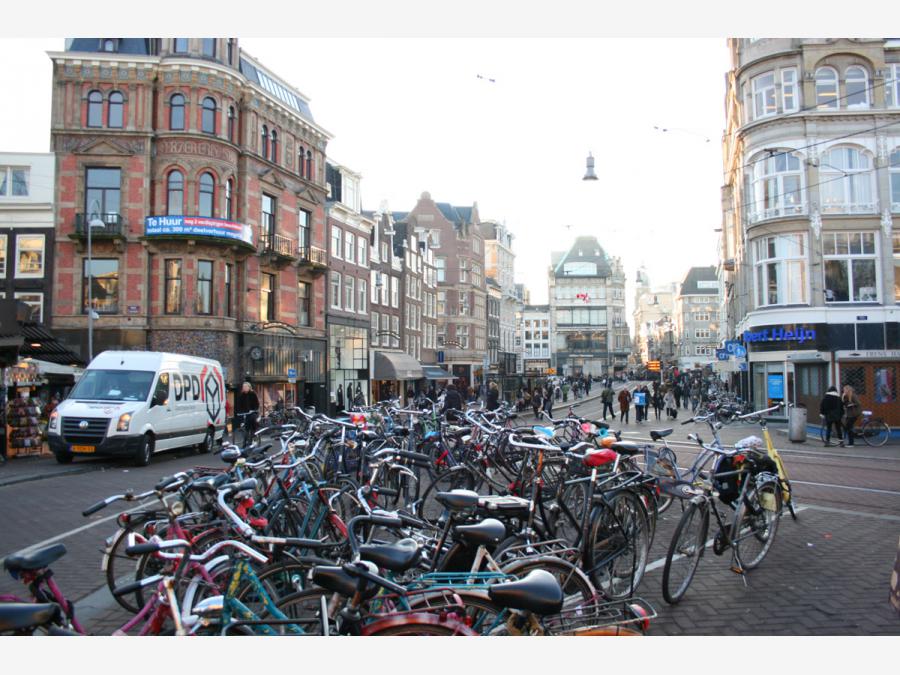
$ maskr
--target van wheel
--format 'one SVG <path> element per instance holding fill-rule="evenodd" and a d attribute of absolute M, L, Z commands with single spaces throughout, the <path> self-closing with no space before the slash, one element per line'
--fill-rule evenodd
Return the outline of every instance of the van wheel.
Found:
<path fill-rule="evenodd" d="M 147 466 L 150 462 L 154 449 L 154 439 L 150 433 L 144 435 L 139 449 L 135 458 L 135 466 Z"/>
<path fill-rule="evenodd" d="M 72 463 L 74 457 L 72 453 L 64 452 L 55 453 L 55 458 L 58 464 L 68 464 Z"/>
<path fill-rule="evenodd" d="M 213 429 L 208 429 L 204 438 L 203 442 L 198 446 L 198 450 L 200 454 L 207 454 L 213 451 L 215 442 L 215 438 Z"/>

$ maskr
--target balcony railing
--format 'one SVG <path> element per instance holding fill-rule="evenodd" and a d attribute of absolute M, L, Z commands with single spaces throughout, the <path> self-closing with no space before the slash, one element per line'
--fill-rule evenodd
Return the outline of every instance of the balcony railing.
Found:
<path fill-rule="evenodd" d="M 770 219 L 787 217 L 807 214 L 806 204 L 788 204 L 754 211 L 749 214 L 748 219 L 750 223 L 754 223 Z"/>
<path fill-rule="evenodd" d="M 260 251 L 273 253 L 281 257 L 288 258 L 295 258 L 297 255 L 295 241 L 286 236 L 264 232 L 260 236 Z"/>
<path fill-rule="evenodd" d="M 91 214 L 81 213 L 75 213 L 75 236 L 86 238 L 88 229 L 90 227 L 92 238 L 107 238 L 124 236 L 124 224 L 122 216 L 116 213 Z M 103 226 L 97 225 L 91 227 L 90 226 L 91 221 L 98 218 L 103 222 Z"/>
<path fill-rule="evenodd" d="M 298 250 L 298 257 L 300 262 L 320 266 L 327 266 L 327 253 L 324 249 L 312 246 L 300 246 Z"/>

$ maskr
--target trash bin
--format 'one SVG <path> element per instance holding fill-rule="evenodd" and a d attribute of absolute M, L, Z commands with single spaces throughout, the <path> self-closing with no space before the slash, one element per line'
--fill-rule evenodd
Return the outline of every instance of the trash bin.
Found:
<path fill-rule="evenodd" d="M 789 410 L 789 440 L 792 442 L 805 442 L 807 438 L 807 409 L 805 405 L 799 404 L 800 405 L 791 406 Z"/>
<path fill-rule="evenodd" d="M 304 408 L 304 412 L 309 416 L 313 416 L 317 413 L 316 408 L 311 406 L 308 406 Z"/>

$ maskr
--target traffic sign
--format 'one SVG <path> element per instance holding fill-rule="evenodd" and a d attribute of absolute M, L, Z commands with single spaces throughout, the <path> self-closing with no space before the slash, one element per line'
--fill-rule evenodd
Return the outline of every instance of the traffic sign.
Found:
<path fill-rule="evenodd" d="M 739 365 L 739 371 L 744 372 L 748 371 L 748 364 L 745 362 L 741 362 L 737 365 Z"/>
<path fill-rule="evenodd" d="M 647 369 L 656 372 L 660 371 L 660 361 L 647 361 Z"/>
<path fill-rule="evenodd" d="M 732 352 L 734 356 L 738 358 L 742 358 L 746 357 L 747 353 L 746 348 L 742 345 L 737 345 Z"/>
<path fill-rule="evenodd" d="M 294 368 L 289 368 L 287 371 L 287 376 L 289 384 L 295 384 L 297 377 L 297 370 Z"/>

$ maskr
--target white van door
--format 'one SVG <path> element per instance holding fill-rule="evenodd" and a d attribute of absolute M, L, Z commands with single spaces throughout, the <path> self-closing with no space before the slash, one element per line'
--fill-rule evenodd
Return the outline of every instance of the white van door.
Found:
<path fill-rule="evenodd" d="M 155 450 L 164 450 L 175 447 L 174 440 L 171 434 L 176 424 L 173 403 L 171 395 L 171 375 L 167 370 L 159 373 L 147 411 L 147 422 L 156 437 Z"/>

